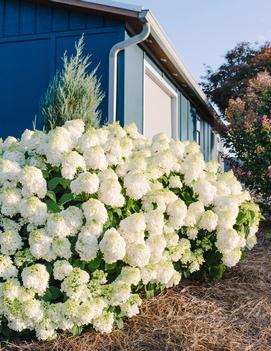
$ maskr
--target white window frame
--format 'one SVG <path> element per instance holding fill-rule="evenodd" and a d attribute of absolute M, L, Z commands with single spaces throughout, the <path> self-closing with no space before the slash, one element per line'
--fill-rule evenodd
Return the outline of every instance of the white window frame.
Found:
<path fill-rule="evenodd" d="M 178 95 L 176 91 L 153 67 L 153 66 L 144 59 L 144 65 L 143 100 L 143 135 L 145 132 L 145 113 L 146 109 L 145 102 L 145 96 L 146 78 L 147 75 L 150 78 L 167 94 L 171 97 L 171 108 L 172 112 L 171 121 L 171 138 L 175 139 L 179 139 L 179 127 L 178 104 Z"/>

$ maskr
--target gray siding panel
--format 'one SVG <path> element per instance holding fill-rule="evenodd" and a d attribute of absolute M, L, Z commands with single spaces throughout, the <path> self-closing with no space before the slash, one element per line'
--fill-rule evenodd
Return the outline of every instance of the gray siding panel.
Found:
<path fill-rule="evenodd" d="M 137 46 L 133 46 L 126 49 L 125 54 L 125 85 L 124 108 L 124 112 L 125 124 L 133 122 L 137 124 L 139 131 L 143 132 L 143 125 L 144 93 L 143 89 L 144 81 L 143 83 L 144 75 L 144 54 L 142 50 Z"/>
<path fill-rule="evenodd" d="M 179 129 L 178 134 L 180 139 L 184 141 L 186 140 L 195 141 L 196 139 L 196 130 L 197 110 L 187 98 L 174 85 L 171 80 L 168 79 L 166 75 L 148 55 L 138 46 L 133 46 L 125 49 L 125 60 L 124 89 L 125 93 L 124 98 L 124 124 L 134 122 L 137 124 L 139 131 L 143 132 L 144 104 L 144 59 L 155 69 L 178 94 L 178 103 Z M 206 160 L 211 160 L 216 153 L 216 143 L 212 141 L 211 132 L 212 134 L 211 126 L 202 118 L 200 118 L 200 146 Z M 126 39 L 128 36 L 126 33 Z"/>
<path fill-rule="evenodd" d="M 180 106 L 180 129 L 181 140 L 187 140 L 188 138 L 188 101 L 181 93 Z"/>
<path fill-rule="evenodd" d="M 201 149 L 204 154 L 205 160 L 208 161 L 212 159 L 217 159 L 217 144 L 215 139 L 216 137 L 212 131 L 212 130 L 211 126 L 206 122 L 207 121 L 201 120 L 201 141 L 200 143 Z"/>
<path fill-rule="evenodd" d="M 196 132 L 195 134 L 196 120 L 196 113 L 195 109 L 189 101 L 188 106 L 188 138 L 190 141 L 194 141 L 195 140 Z"/>

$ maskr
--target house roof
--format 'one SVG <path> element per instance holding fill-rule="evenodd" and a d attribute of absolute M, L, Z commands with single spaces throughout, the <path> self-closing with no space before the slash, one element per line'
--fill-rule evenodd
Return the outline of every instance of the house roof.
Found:
<path fill-rule="evenodd" d="M 125 20 L 127 31 L 131 34 L 138 34 L 141 30 L 143 21 L 148 21 L 151 26 L 151 32 L 150 36 L 145 42 L 141 44 L 161 68 L 163 68 L 169 77 L 194 104 L 204 118 L 219 130 L 222 126 L 222 122 L 209 102 L 203 91 L 193 77 L 174 48 L 163 29 L 150 11 L 144 9 L 140 6 L 127 4 L 118 1 L 108 0 L 48 0 L 49 3 L 61 4 L 75 7 L 97 13 L 98 12 Z"/>

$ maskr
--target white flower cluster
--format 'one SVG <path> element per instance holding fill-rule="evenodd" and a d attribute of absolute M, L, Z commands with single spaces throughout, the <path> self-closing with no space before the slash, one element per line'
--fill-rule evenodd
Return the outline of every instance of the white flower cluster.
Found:
<path fill-rule="evenodd" d="M 171 140 L 163 133 L 156 135 L 151 142 L 140 135 L 133 124 L 122 128 L 117 124 L 108 125 L 96 130 L 91 128 L 85 131 L 82 120 L 73 120 L 47 133 L 26 130 L 20 140 L 10 137 L 0 143 L 0 313 L 12 330 L 21 331 L 25 329 L 35 330 L 39 339 L 55 338 L 57 330 L 71 330 L 75 327 L 92 324 L 96 330 L 107 333 L 112 330 L 116 311 L 120 309 L 121 313 L 130 317 L 138 313 L 141 302 L 137 289 L 138 285 L 173 287 L 180 281 L 182 273 L 190 274 L 206 267 L 205 252 L 212 251 L 225 266 L 232 267 L 240 260 L 242 252 L 245 248 L 251 249 L 255 244 L 259 218 L 258 210 L 231 172 L 222 174 L 218 169 L 217 163 L 213 161 L 205 163 L 198 144 Z"/>

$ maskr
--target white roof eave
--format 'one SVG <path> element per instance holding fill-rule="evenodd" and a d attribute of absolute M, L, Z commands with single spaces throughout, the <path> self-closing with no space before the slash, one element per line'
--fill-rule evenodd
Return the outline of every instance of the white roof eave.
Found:
<path fill-rule="evenodd" d="M 139 5 L 129 4 L 114 0 L 81 0 L 81 1 L 98 4 L 115 8 L 123 9 L 136 12 L 141 12 L 143 9 L 143 7 Z"/>
<path fill-rule="evenodd" d="M 194 92 L 200 100 L 209 106 L 209 103 L 207 97 L 187 68 L 174 48 L 164 31 L 150 11 L 149 10 L 146 16 L 146 20 L 150 23 L 151 27 L 151 33 L 154 38 L 176 68 L 176 73 L 180 74 L 184 79 L 188 85 L 192 88 Z"/>

